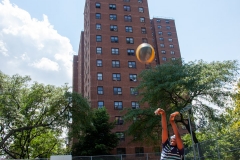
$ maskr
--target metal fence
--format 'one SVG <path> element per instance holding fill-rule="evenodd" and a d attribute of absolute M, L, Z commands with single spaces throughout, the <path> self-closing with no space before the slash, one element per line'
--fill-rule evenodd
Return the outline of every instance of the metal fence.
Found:
<path fill-rule="evenodd" d="M 186 148 L 185 147 L 185 151 L 184 160 L 240 160 L 240 130 L 233 132 L 230 134 L 226 134 L 222 136 L 193 145 L 195 146 L 190 146 Z M 76 156 L 72 157 L 72 160 L 159 160 L 160 158 L 160 153 L 144 153 L 140 154 L 133 154 L 111 155 L 89 156 Z M 50 158 L 39 158 L 37 159 L 33 159 L 36 160 L 50 160 Z M 0 158 L 0 160 L 6 160 L 1 158 Z M 18 159 L 13 159 L 16 160 Z"/>

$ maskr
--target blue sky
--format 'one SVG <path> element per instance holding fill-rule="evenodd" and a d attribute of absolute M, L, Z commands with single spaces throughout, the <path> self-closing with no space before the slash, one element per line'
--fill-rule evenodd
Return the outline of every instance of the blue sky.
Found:
<path fill-rule="evenodd" d="M 0 22 L 0 70 L 7 74 L 13 74 L 17 73 L 23 75 L 30 75 L 35 80 L 45 83 L 57 85 L 62 85 L 66 83 L 72 84 L 71 71 L 72 55 L 76 54 L 78 51 L 80 33 L 83 29 L 83 13 L 85 0 L 60 0 L 56 1 L 42 0 L 0 0 L 0 18 L 5 20 Z M 169 17 L 175 19 L 176 26 L 179 42 L 182 57 L 187 62 L 202 59 L 209 62 L 213 61 L 236 60 L 240 60 L 240 0 L 169 0 L 165 1 L 159 0 L 148 0 L 150 17 Z"/>

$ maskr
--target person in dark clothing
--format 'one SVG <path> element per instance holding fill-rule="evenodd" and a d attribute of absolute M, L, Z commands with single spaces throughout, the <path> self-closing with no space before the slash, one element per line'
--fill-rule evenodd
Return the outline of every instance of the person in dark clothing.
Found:
<path fill-rule="evenodd" d="M 184 148 L 183 143 L 181 138 L 176 124 L 174 121 L 175 116 L 179 114 L 179 112 L 175 112 L 170 115 L 170 119 L 169 120 L 173 130 L 174 134 L 174 135 L 170 137 L 170 141 L 169 142 L 168 136 L 167 123 L 166 118 L 166 114 L 164 110 L 160 108 L 159 108 L 154 112 L 156 116 L 157 115 L 161 115 L 162 119 L 161 118 L 162 128 L 162 147 L 161 160 L 167 160 L 172 159 L 177 160 L 181 160 L 184 154 Z"/>

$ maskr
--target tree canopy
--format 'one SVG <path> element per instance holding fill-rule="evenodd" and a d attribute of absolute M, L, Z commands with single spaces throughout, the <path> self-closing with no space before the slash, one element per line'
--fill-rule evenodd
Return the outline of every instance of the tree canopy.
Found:
<path fill-rule="evenodd" d="M 88 113 L 90 112 L 90 108 L 86 99 L 75 93 L 69 93 L 70 86 L 64 85 L 61 87 L 56 87 L 52 85 L 46 85 L 35 82 L 31 82 L 31 78 L 28 76 L 23 76 L 17 75 L 9 76 L 0 72 L 0 134 L 1 138 L 0 143 L 0 149 L 3 153 L 1 154 L 7 154 L 13 158 L 35 158 L 40 155 L 32 153 L 38 148 L 38 152 L 46 155 L 59 149 L 55 147 L 60 145 L 61 140 L 55 140 L 63 133 L 63 129 L 71 125 L 80 126 L 90 125 Z M 81 118 L 76 118 L 73 124 L 69 123 L 69 118 L 71 112 L 75 112 Z M 41 140 L 42 145 L 36 145 L 38 140 Z M 53 137 L 52 141 L 46 139 L 46 135 L 49 138 Z M 76 107 L 72 107 L 72 103 L 75 103 Z M 48 144 L 43 147 L 42 148 L 43 144 Z"/>
<path fill-rule="evenodd" d="M 73 147 L 73 153 L 72 151 L 73 156 L 85 156 L 102 155 L 106 155 L 110 154 L 110 151 L 117 146 L 118 142 L 118 138 L 116 134 L 111 132 L 115 125 L 113 122 L 109 122 L 109 116 L 105 108 L 100 108 L 102 109 L 97 109 L 93 110 L 92 125 L 87 127 L 86 129 L 82 131 L 79 137 L 78 141 Z"/>
<path fill-rule="evenodd" d="M 158 108 L 161 108 L 165 110 L 168 116 L 175 111 L 179 111 L 191 103 L 192 107 L 192 113 L 195 119 L 198 119 L 202 117 L 206 120 L 220 120 L 217 110 L 227 108 L 229 105 L 233 91 L 232 87 L 234 82 L 236 82 L 236 76 L 238 73 L 238 62 L 234 61 L 212 62 L 208 63 L 201 60 L 200 61 L 184 63 L 181 59 L 167 63 L 142 71 L 139 76 L 140 82 L 136 89 L 139 93 L 139 101 L 142 106 L 147 106 L 135 110 L 129 109 L 127 114 L 125 116 L 125 121 L 132 121 L 137 118 L 138 120 L 131 124 L 128 130 L 128 135 L 139 135 L 134 140 L 146 140 L 156 142 L 156 138 L 159 138 L 160 128 L 161 130 L 160 121 L 160 117 L 153 114 L 154 110 Z M 186 115 L 183 113 L 176 122 L 183 124 L 190 132 L 189 126 L 186 120 Z M 194 142 L 197 143 L 198 141 L 195 136 L 195 132 L 193 132 L 194 138 Z M 149 105 L 144 105 L 146 103 Z"/>

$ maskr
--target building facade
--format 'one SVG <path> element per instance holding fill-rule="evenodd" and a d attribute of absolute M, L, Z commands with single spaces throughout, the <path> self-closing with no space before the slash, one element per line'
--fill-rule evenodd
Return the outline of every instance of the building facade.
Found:
<path fill-rule="evenodd" d="M 116 126 L 113 131 L 119 136 L 120 144 L 113 152 L 113 154 L 129 154 L 143 152 L 153 152 L 153 147 L 145 147 L 138 144 L 129 144 L 130 137 L 125 137 L 124 131 L 128 128 L 124 125 L 122 116 L 125 113 L 121 112 L 124 108 L 130 108 L 134 109 L 141 108 L 136 97 L 138 93 L 133 90 L 138 84 L 137 76 L 142 70 L 147 69 L 149 65 L 153 66 L 162 64 L 168 61 L 181 57 L 174 19 L 154 18 L 150 19 L 147 0 L 86 0 L 84 12 L 84 31 L 81 32 L 78 55 L 73 56 L 73 90 L 81 94 L 85 97 L 89 99 L 92 108 L 97 108 L 106 107 L 112 121 L 116 121 Z M 156 56 L 154 61 L 150 64 L 146 65 L 136 60 L 135 51 L 140 44 L 145 42 L 150 44 L 154 47 Z"/>

